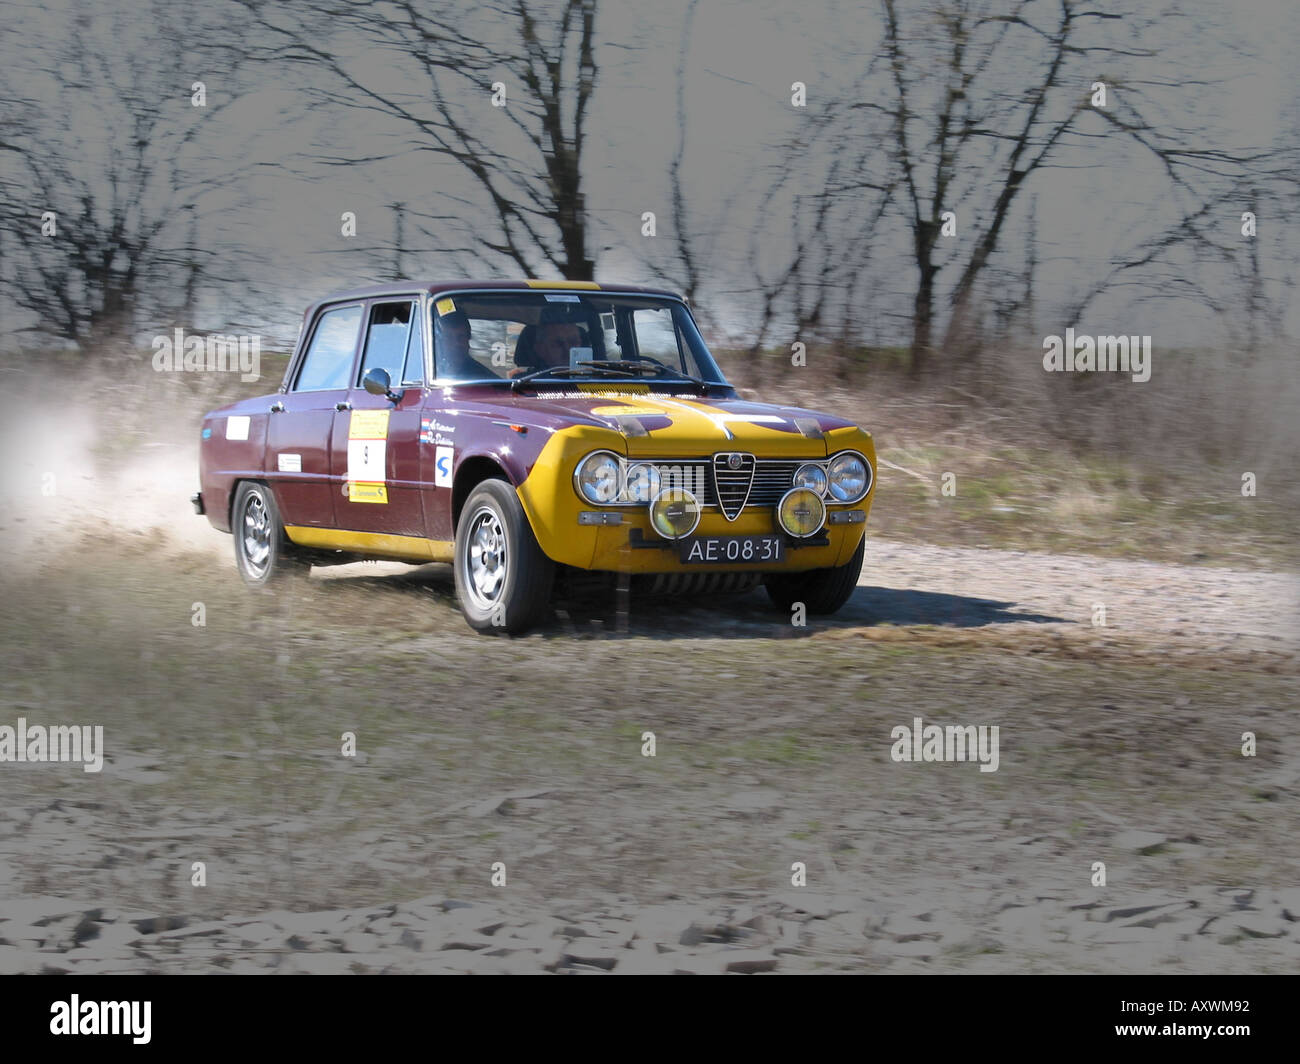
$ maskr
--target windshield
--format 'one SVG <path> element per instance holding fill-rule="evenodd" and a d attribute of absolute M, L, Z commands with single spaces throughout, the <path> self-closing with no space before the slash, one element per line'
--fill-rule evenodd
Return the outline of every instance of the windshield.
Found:
<path fill-rule="evenodd" d="M 646 296 L 618 296 L 595 292 L 539 292 L 465 293 L 433 299 L 432 306 L 437 380 L 448 381 L 614 379 L 660 380 L 679 383 L 691 379 L 726 385 L 684 305 L 675 300 Z"/>

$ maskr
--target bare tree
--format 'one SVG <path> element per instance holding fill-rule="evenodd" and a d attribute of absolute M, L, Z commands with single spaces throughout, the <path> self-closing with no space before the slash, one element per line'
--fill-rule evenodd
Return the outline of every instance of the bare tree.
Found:
<path fill-rule="evenodd" d="M 233 181 L 231 167 L 196 150 L 206 124 L 220 107 L 192 105 L 193 85 L 204 66 L 182 48 L 155 50 L 147 64 L 137 61 L 138 35 L 173 27 L 174 9 L 155 3 L 132 23 L 82 11 L 68 25 L 48 13 L 23 23 L 0 70 L 0 226 L 5 244 L 3 283 L 5 297 L 21 312 L 19 331 L 60 338 L 84 350 L 91 343 L 110 343 L 125 336 L 142 318 L 192 309 L 201 272 L 211 251 L 198 240 L 206 193 Z"/>
<path fill-rule="evenodd" d="M 434 232 L 440 240 L 481 255 L 507 260 L 529 277 L 542 270 L 575 280 L 593 279 L 591 223 L 583 186 L 588 117 L 597 85 L 596 0 L 568 0 L 555 6 L 505 0 L 470 9 L 448 2 L 328 0 L 289 7 L 260 0 L 244 0 L 266 42 L 256 56 L 278 64 L 296 64 L 309 92 L 329 104 L 378 116 L 404 138 L 400 152 L 429 152 L 455 164 L 463 180 L 430 191 L 452 205 L 435 213 L 408 210 L 413 221 L 425 214 L 439 222 Z"/>
<path fill-rule="evenodd" d="M 1176 81 L 1117 74 L 1153 62 L 1172 31 L 1134 7 L 1126 12 L 1078 0 L 1022 0 L 1010 6 L 979 0 L 943 0 L 907 5 L 881 0 L 881 40 L 853 86 L 814 123 L 818 158 L 830 158 L 821 189 L 794 200 L 796 225 L 807 237 L 793 241 L 799 265 L 775 280 L 794 285 L 788 297 L 792 315 L 804 328 L 824 320 L 828 286 L 850 286 L 873 274 L 889 283 L 873 295 L 882 307 L 906 285 L 912 372 L 924 373 L 938 348 L 952 349 L 973 330 L 982 284 L 1000 292 L 1000 317 L 1015 312 L 1023 298 L 1007 298 L 1006 279 L 1024 278 L 1020 262 L 992 271 L 999 253 L 1018 255 L 1021 242 L 1008 248 L 1007 231 L 1034 225 L 1027 201 L 1055 168 L 1089 165 L 1088 152 L 1126 150 L 1143 156 L 1164 179 L 1165 192 L 1154 210 L 1166 220 L 1158 232 L 1137 237 L 1121 233 L 1091 299 L 1121 278 L 1161 280 L 1156 265 L 1229 253 L 1207 222 L 1210 211 L 1274 166 L 1271 151 L 1216 144 L 1206 127 L 1184 128 L 1160 115 L 1159 97 L 1176 88 L 1190 95 L 1209 83 L 1189 72 Z M 860 304 L 852 298 L 836 305 L 837 323 Z M 1091 98 L 1098 81 L 1110 95 L 1103 106 Z M 909 271 L 898 269 L 904 233 Z M 819 246 L 826 252 L 815 266 L 808 255 Z M 896 241 L 867 239 L 878 232 Z"/>

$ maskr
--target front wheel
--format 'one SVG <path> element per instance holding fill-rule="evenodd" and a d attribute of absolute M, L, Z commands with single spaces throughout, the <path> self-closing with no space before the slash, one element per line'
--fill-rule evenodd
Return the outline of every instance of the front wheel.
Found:
<path fill-rule="evenodd" d="M 238 488 L 232 512 L 232 529 L 237 568 L 244 583 L 257 588 L 281 582 L 290 575 L 301 575 L 309 568 L 294 552 L 286 536 L 273 494 L 266 485 L 245 480 Z"/>
<path fill-rule="evenodd" d="M 507 481 L 491 479 L 476 486 L 465 503 L 456 532 L 454 570 L 456 590 L 464 617 L 471 627 L 481 632 L 518 634 L 541 621 L 550 599 L 555 570 L 554 563 L 541 551 L 515 491 Z"/>
<path fill-rule="evenodd" d="M 832 614 L 839 610 L 848 600 L 857 585 L 864 559 L 865 534 L 848 562 L 840 566 L 802 572 L 770 574 L 764 578 L 765 587 L 773 603 L 782 610 L 789 611 L 796 602 L 802 602 L 808 614 Z"/>

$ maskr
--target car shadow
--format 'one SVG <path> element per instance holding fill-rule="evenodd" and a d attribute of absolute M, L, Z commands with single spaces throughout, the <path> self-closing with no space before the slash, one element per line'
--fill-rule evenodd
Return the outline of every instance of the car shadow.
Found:
<path fill-rule="evenodd" d="M 626 621 L 626 635 L 669 640 L 702 636 L 717 638 L 751 638 L 763 635 L 791 638 L 807 637 L 821 631 L 890 625 L 971 628 L 1014 623 L 1069 623 L 1066 618 L 1019 610 L 1014 602 L 918 590 L 860 586 L 842 608 L 831 616 L 807 616 L 804 626 L 792 624 L 792 614 L 777 610 L 761 588 L 744 595 L 722 595 L 706 598 L 633 598 Z M 581 630 L 583 623 L 599 619 L 607 634 L 622 634 L 613 601 L 584 609 L 577 603 L 568 609 L 569 623 L 547 625 L 547 634 L 563 635 L 566 628 Z"/>
<path fill-rule="evenodd" d="M 834 618 L 838 620 L 854 619 L 853 623 L 865 624 L 930 625 L 957 627 L 978 627 L 1002 623 L 1070 623 L 1064 618 L 1030 612 L 1019 612 L 1015 602 L 917 590 L 859 586 L 850 600 Z"/>
<path fill-rule="evenodd" d="M 761 587 L 751 592 L 697 597 L 631 595 L 626 618 L 620 618 L 615 593 L 556 599 L 552 616 L 535 630 L 544 638 L 606 638 L 623 636 L 660 639 L 705 638 L 805 637 L 825 630 L 881 626 L 930 626 L 963 629 L 1003 624 L 1075 623 L 1066 618 L 1019 609 L 1017 602 L 947 593 L 861 585 L 838 612 L 829 616 L 807 616 L 805 626 L 794 625 L 789 614 L 776 610 Z M 338 579 L 338 586 L 368 585 L 377 589 L 422 589 L 432 592 L 438 604 L 458 610 L 450 566 L 433 564 L 394 573 L 359 573 Z M 325 580 L 319 583 L 323 591 L 335 580 Z"/>

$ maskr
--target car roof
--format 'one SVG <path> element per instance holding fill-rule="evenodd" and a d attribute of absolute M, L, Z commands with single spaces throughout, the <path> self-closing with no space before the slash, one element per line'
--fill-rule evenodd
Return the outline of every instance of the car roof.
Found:
<path fill-rule="evenodd" d="M 508 279 L 488 281 L 452 280 L 411 280 L 375 285 L 334 293 L 312 304 L 307 311 L 308 317 L 323 305 L 344 301 L 410 294 L 414 292 L 427 292 L 434 296 L 444 291 L 500 290 L 540 291 L 557 290 L 588 290 L 650 295 L 682 300 L 680 294 L 667 289 L 629 285 L 581 281 Z"/>

